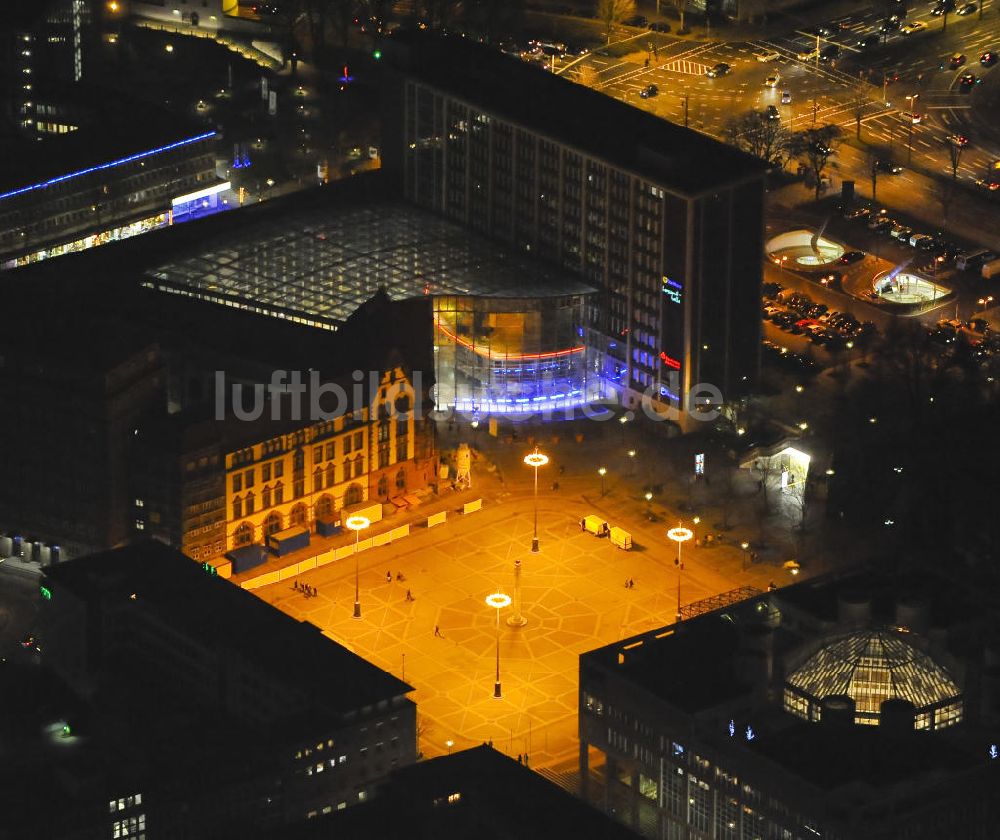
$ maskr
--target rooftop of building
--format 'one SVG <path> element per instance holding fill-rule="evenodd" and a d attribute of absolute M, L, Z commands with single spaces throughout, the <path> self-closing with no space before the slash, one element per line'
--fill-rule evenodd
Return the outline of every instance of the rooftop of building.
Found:
<path fill-rule="evenodd" d="M 300 689 L 320 711 L 343 715 L 413 691 L 410 685 L 377 667 L 323 635 L 320 629 L 306 622 L 298 622 L 239 587 L 206 573 L 201 566 L 177 551 L 153 540 L 68 561 L 46 569 L 46 578 L 54 600 L 63 586 L 82 598 L 125 604 L 136 610 L 152 610 L 158 620 L 206 646 L 255 664 L 260 670 L 283 683 Z"/>
<path fill-rule="evenodd" d="M 383 48 L 388 60 L 395 61 L 403 71 L 470 104 L 645 177 L 659 185 L 687 195 L 700 195 L 744 180 L 761 179 L 766 168 L 762 162 L 708 136 L 673 123 L 538 67 L 458 36 L 443 36 L 417 31 L 398 32 Z"/>
<path fill-rule="evenodd" d="M 893 576 L 872 572 L 854 571 L 814 578 L 764 594 L 582 654 L 581 665 L 592 663 L 616 672 L 672 706 L 692 715 L 747 695 L 751 685 L 740 677 L 740 653 L 755 647 L 746 640 L 772 631 L 776 657 L 811 646 L 814 652 L 829 649 L 828 659 L 849 673 L 853 662 L 877 642 L 901 673 L 919 672 L 943 685 L 941 698 L 951 695 L 947 676 L 928 655 L 922 633 L 898 627 L 896 608 L 901 603 L 925 613 L 925 625 L 947 629 L 947 651 L 955 658 L 974 645 L 982 630 L 970 626 L 969 621 L 990 622 L 991 611 L 970 591 L 954 582 L 929 574 L 910 573 L 903 589 Z M 870 618 L 861 623 L 838 628 L 839 603 L 864 604 Z"/>
<path fill-rule="evenodd" d="M 33 83 L 33 98 L 48 104 L 64 104 L 79 124 L 78 130 L 63 134 L 47 134 L 41 140 L 21 134 L 8 138 L 6 153 L 0 160 L 0 209 L 16 197 L 46 196 L 44 188 L 50 184 L 58 184 L 93 170 L 104 171 L 110 181 L 119 163 L 152 159 L 156 153 L 197 144 L 196 138 L 207 139 L 216 136 L 214 131 L 186 117 L 169 112 L 162 107 L 142 99 L 124 96 L 120 91 L 108 91 L 79 83 L 69 86 L 39 80 Z M 51 121 L 60 122 L 61 118 L 53 117 Z"/>
<path fill-rule="evenodd" d="M 326 837 L 393 840 L 418 837 L 445 840 L 487 840 L 571 838 L 578 840 L 636 840 L 639 835 L 573 796 L 520 763 L 485 745 L 397 769 L 370 803 L 349 808 L 264 837 L 285 840 L 307 840 Z"/>
<path fill-rule="evenodd" d="M 249 301 L 282 318 L 306 315 L 328 324 L 339 324 L 380 286 L 395 300 L 418 297 L 463 296 L 494 298 L 541 298 L 588 294 L 595 290 L 571 274 L 505 248 L 440 217 L 397 200 L 382 191 L 378 172 L 295 195 L 294 201 L 270 202 L 250 210 L 232 211 L 208 221 L 214 222 L 211 236 L 192 237 L 159 263 L 145 266 L 146 280 L 159 288 L 184 291 L 209 299 Z"/>

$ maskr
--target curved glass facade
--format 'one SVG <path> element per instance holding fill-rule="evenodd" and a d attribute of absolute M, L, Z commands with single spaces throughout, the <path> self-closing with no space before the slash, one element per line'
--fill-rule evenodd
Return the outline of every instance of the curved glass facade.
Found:
<path fill-rule="evenodd" d="M 492 413 L 516 413 L 573 407 L 599 399 L 604 396 L 594 352 L 586 345 L 584 295 L 541 298 L 435 297 L 435 330 L 436 400 L 438 409 L 452 406 L 461 411 Z"/>

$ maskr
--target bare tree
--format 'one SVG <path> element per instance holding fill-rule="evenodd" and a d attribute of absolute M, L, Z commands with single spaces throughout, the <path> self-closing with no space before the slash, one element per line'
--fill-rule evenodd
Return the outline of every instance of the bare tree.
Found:
<path fill-rule="evenodd" d="M 872 95 L 873 87 L 866 81 L 860 78 L 852 88 L 849 100 L 849 105 L 855 120 L 856 130 L 856 139 L 861 140 L 861 130 L 862 120 L 865 115 L 872 100 Z"/>
<path fill-rule="evenodd" d="M 599 75 L 597 70 L 593 65 L 582 63 L 577 66 L 575 76 L 578 83 L 586 87 L 595 87 L 597 83 Z"/>
<path fill-rule="evenodd" d="M 718 455 L 717 460 L 722 465 L 717 474 L 717 479 L 719 494 L 719 500 L 722 516 L 722 528 L 727 531 L 731 526 L 731 516 L 733 508 L 738 497 L 737 490 L 737 480 L 739 468 L 735 461 L 732 452 Z"/>
<path fill-rule="evenodd" d="M 946 138 L 945 143 L 949 156 L 949 160 L 951 168 L 953 180 L 957 180 L 957 174 L 964 146 L 950 138 Z"/>
<path fill-rule="evenodd" d="M 831 123 L 821 126 L 811 127 L 792 135 L 790 146 L 792 153 L 801 159 L 814 180 L 815 197 L 818 201 L 821 191 L 823 174 L 831 157 L 835 154 L 835 144 L 840 135 L 840 127 Z"/>
<path fill-rule="evenodd" d="M 610 43 L 612 30 L 624 20 L 635 14 L 636 8 L 635 0 L 598 0 L 596 16 L 604 25 L 608 42 Z"/>
<path fill-rule="evenodd" d="M 779 119 L 771 119 L 763 112 L 752 110 L 740 115 L 732 117 L 727 121 L 725 132 L 729 142 L 739 148 L 775 167 L 782 167 L 789 151 L 790 136 Z"/>
<path fill-rule="evenodd" d="M 687 4 L 687 0 L 672 0 L 673 3 L 679 15 L 680 23 L 679 33 L 684 34 L 688 31 L 685 26 L 685 13 Z"/>
<path fill-rule="evenodd" d="M 765 513 L 770 512 L 770 498 L 769 493 L 772 480 L 776 475 L 780 474 L 780 469 L 776 460 L 768 456 L 761 456 L 756 459 L 754 465 L 754 471 L 758 477 L 758 490 L 762 497 L 762 506 Z"/>

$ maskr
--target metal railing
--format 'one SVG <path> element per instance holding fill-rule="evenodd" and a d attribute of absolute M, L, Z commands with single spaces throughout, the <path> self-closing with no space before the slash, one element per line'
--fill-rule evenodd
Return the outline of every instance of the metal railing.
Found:
<path fill-rule="evenodd" d="M 681 615 L 683 621 L 702 614 L 716 610 L 760 595 L 764 592 L 756 587 L 744 586 L 697 601 L 681 607 Z"/>

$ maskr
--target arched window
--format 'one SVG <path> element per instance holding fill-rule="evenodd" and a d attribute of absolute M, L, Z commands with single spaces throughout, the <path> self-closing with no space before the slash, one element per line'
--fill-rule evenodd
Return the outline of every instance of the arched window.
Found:
<path fill-rule="evenodd" d="M 349 486 L 345 494 L 345 499 L 344 504 L 347 506 L 358 504 L 363 501 L 363 490 L 361 485 L 354 483 Z"/>
<path fill-rule="evenodd" d="M 255 509 L 255 498 L 253 492 L 248 492 L 245 498 L 244 509 L 246 515 L 249 515 L 253 513 Z"/>
<path fill-rule="evenodd" d="M 314 485 L 313 492 L 320 492 L 323 488 L 323 472 L 322 468 L 317 466 L 314 471 L 313 479 Z"/>
<path fill-rule="evenodd" d="M 335 464 L 331 462 L 326 466 L 326 487 L 329 488 L 333 487 L 336 483 L 336 468 Z"/>
<path fill-rule="evenodd" d="M 355 478 L 361 477 L 364 473 L 364 466 L 363 457 L 359 454 L 354 460 L 354 472 L 353 474 Z"/>
<path fill-rule="evenodd" d="M 305 525 L 307 520 L 307 506 L 301 503 L 294 506 L 290 514 L 290 525 Z"/>
<path fill-rule="evenodd" d="M 315 518 L 328 520 L 332 519 L 335 510 L 333 497 L 328 494 L 323 494 L 317 501 L 315 505 Z"/>
<path fill-rule="evenodd" d="M 406 473 L 404 469 L 400 469 L 397 473 L 395 479 L 395 484 L 397 489 L 405 489 L 407 481 L 406 478 Z"/>
<path fill-rule="evenodd" d="M 279 505 L 283 503 L 283 498 L 284 492 L 283 483 L 279 481 L 275 486 L 274 491 L 274 504 Z"/>
<path fill-rule="evenodd" d="M 377 492 L 380 497 L 385 497 L 388 493 L 388 481 L 386 476 L 384 474 L 380 476 L 377 487 Z"/>
<path fill-rule="evenodd" d="M 234 548 L 238 548 L 250 545 L 253 541 L 253 528 L 249 523 L 243 522 L 235 529 L 233 538 Z"/>
<path fill-rule="evenodd" d="M 271 506 L 272 502 L 272 491 L 270 486 L 265 486 L 262 490 L 262 508 L 266 509 Z"/>
<path fill-rule="evenodd" d="M 233 499 L 232 506 L 232 519 L 238 519 L 243 517 L 243 508 L 242 499 L 238 496 Z"/>
<path fill-rule="evenodd" d="M 275 533 L 282 529 L 282 523 L 281 516 L 277 511 L 273 511 L 265 518 L 263 525 L 263 533 L 265 537 Z"/>

